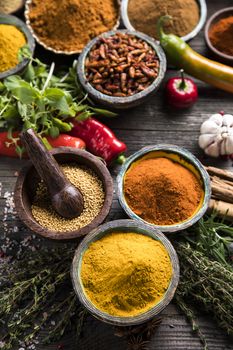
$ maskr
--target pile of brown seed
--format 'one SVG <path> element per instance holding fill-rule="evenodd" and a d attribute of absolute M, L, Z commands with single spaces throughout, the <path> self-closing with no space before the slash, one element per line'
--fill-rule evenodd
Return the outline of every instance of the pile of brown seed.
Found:
<path fill-rule="evenodd" d="M 103 206 L 105 195 L 102 182 L 94 172 L 89 167 L 72 164 L 61 166 L 66 176 L 74 186 L 78 187 L 83 196 L 84 202 L 84 208 L 79 217 L 72 219 L 65 219 L 57 214 L 52 207 L 50 199 L 46 187 L 41 181 L 38 186 L 32 207 L 32 215 L 40 225 L 53 231 L 60 232 L 72 231 L 77 230 L 89 224 L 99 213 Z"/>
<path fill-rule="evenodd" d="M 154 49 L 143 40 L 135 36 L 126 33 L 119 32 L 107 38 L 102 37 L 92 48 L 85 62 L 85 72 L 87 80 L 94 88 L 107 95 L 118 97 L 124 97 L 133 95 L 146 89 L 157 77 L 159 69 L 159 59 Z"/>

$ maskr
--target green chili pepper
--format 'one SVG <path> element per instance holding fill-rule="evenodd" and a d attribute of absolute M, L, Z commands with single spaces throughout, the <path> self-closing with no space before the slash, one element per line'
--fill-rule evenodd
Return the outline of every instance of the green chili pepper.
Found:
<path fill-rule="evenodd" d="M 59 129 L 59 131 L 63 132 L 67 132 L 71 131 L 72 127 L 72 125 L 70 123 L 64 122 L 61 120 L 57 118 L 53 118 L 53 125 Z"/>
<path fill-rule="evenodd" d="M 164 22 L 173 19 L 169 16 L 164 16 L 159 19 L 157 28 L 161 46 L 162 46 L 170 63 L 175 65 L 178 68 L 182 68 L 187 73 L 201 80 L 226 91 L 233 93 L 233 68 L 229 66 L 208 59 L 194 51 L 193 49 L 180 38 L 173 34 L 165 34 L 162 27 Z"/>

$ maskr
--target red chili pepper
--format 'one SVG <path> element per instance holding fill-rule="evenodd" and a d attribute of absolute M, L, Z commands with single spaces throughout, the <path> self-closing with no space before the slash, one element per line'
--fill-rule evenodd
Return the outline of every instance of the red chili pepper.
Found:
<path fill-rule="evenodd" d="M 89 118 L 84 121 L 69 120 L 73 125 L 73 127 L 69 134 L 78 137 L 82 138 L 85 142 L 88 150 L 95 155 L 104 159 L 107 165 L 109 165 L 114 161 L 115 161 L 121 164 L 126 160 L 123 154 L 127 148 L 125 144 L 117 139 L 113 132 L 106 126 L 97 120 L 93 118 Z"/>
<path fill-rule="evenodd" d="M 53 138 L 49 136 L 45 137 L 51 146 L 55 148 L 64 146 L 65 147 L 71 147 L 81 149 L 85 148 L 85 142 L 79 138 L 73 137 L 69 135 L 64 134 L 60 134 L 57 138 Z M 11 144 L 8 148 L 6 143 L 11 143 L 11 141 L 8 137 L 8 133 L 6 132 L 0 132 L 0 155 L 2 155 L 12 157 L 19 157 L 18 152 L 17 154 L 15 144 Z M 15 132 L 11 135 L 15 138 L 19 138 L 20 132 Z M 27 157 L 27 155 L 23 153 L 23 157 Z M 20 146 L 20 142 L 18 142 L 19 147 Z"/>
<path fill-rule="evenodd" d="M 196 101 L 198 97 L 198 92 L 196 84 L 192 80 L 188 78 L 184 78 L 184 73 L 182 69 L 181 72 L 181 77 L 175 77 L 168 80 L 166 87 L 166 95 L 168 103 L 173 107 L 182 109 L 183 108 L 187 108 L 193 105 Z"/>

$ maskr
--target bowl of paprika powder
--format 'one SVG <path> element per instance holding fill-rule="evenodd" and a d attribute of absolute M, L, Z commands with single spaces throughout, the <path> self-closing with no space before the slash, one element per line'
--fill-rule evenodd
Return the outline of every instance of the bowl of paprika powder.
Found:
<path fill-rule="evenodd" d="M 120 204 L 129 217 L 132 219 L 149 224 L 163 232 L 173 232 L 183 230 L 194 224 L 203 216 L 207 209 L 211 194 L 209 177 L 205 169 L 198 159 L 190 152 L 177 146 L 162 144 L 158 145 L 145 147 L 129 157 L 123 166 L 117 178 L 118 196 Z"/>
<path fill-rule="evenodd" d="M 220 60 L 227 63 L 232 64 L 233 62 L 233 48 L 232 44 L 233 36 L 233 7 L 228 7 L 214 13 L 209 19 L 205 27 L 205 39 L 208 47 L 213 54 Z"/>

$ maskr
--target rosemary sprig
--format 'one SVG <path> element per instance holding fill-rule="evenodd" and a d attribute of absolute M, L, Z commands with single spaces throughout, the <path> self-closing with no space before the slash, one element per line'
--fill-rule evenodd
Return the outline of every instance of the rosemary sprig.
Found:
<path fill-rule="evenodd" d="M 4 344 L 2 349 L 7 350 L 12 348 L 20 340 L 27 343 L 35 339 L 41 329 L 45 327 L 50 332 L 43 342 L 48 343 L 60 339 L 66 330 L 74 330 L 79 338 L 86 313 L 79 303 L 73 290 L 70 279 L 70 266 L 74 251 L 74 247 L 71 246 L 64 249 L 64 247 L 46 251 L 26 252 L 17 260 L 7 261 L 0 265 L 0 268 L 4 274 L 4 282 L 0 291 L 0 317 L 2 325 L 0 335 L 0 339 Z"/>

